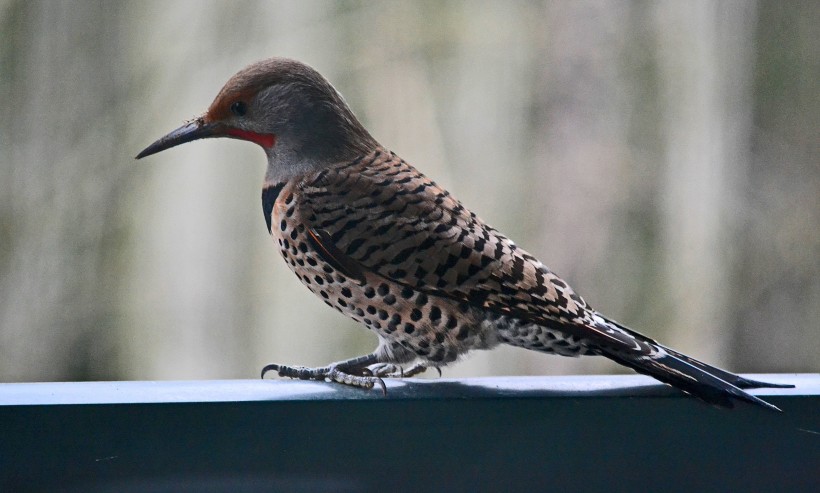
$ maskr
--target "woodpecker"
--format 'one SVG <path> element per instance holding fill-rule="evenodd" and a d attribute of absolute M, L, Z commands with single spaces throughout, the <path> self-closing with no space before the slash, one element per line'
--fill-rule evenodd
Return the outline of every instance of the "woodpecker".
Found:
<path fill-rule="evenodd" d="M 751 380 L 709 365 L 671 349 L 595 311 L 569 285 L 529 253 L 483 221 L 448 192 L 378 142 L 366 130 L 334 87 L 313 68 L 292 59 L 272 58 L 245 67 L 226 83 L 206 112 L 148 146 L 137 159 L 198 139 L 222 137 L 244 140 L 260 145 L 268 158 L 261 200 L 266 226 L 288 266 L 308 289 L 330 306 L 367 327 L 378 336 L 379 346 L 370 354 L 315 368 L 269 364 L 262 370 L 297 379 L 331 381 L 369 389 L 377 385 L 386 391 L 382 378 L 410 376 L 454 362 L 472 350 L 489 349 L 504 344 L 564 356 L 603 356 L 720 407 L 733 407 L 735 401 L 745 401 L 773 410 L 780 410 L 742 389 L 784 386 Z"/>

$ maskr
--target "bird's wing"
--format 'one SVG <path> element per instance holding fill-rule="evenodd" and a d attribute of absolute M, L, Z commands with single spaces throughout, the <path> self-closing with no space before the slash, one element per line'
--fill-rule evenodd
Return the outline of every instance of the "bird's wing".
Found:
<path fill-rule="evenodd" d="M 596 346 L 638 354 L 648 354 L 654 350 L 651 346 L 605 322 L 562 280 L 532 256 L 466 209 L 446 191 L 392 153 L 384 152 L 372 158 L 327 169 L 302 183 L 299 208 L 306 220 L 317 251 L 351 277 L 361 277 L 360 270 L 372 272 L 413 289 L 449 298 L 494 312 L 563 331 Z"/>

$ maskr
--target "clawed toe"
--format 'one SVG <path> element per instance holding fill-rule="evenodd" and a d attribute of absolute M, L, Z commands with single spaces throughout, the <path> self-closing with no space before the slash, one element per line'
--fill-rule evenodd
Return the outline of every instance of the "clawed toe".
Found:
<path fill-rule="evenodd" d="M 263 379 L 268 371 L 276 371 L 279 376 L 303 380 L 324 380 L 330 368 L 328 367 L 316 368 L 312 368 L 300 366 L 290 366 L 274 364 L 269 364 L 262 369 L 261 376 Z"/>
<path fill-rule="evenodd" d="M 372 389 L 377 383 L 385 396 L 387 392 L 386 386 L 381 377 L 373 374 L 371 370 L 367 368 L 354 368 L 347 372 L 342 370 L 336 365 L 332 365 L 327 367 L 313 368 L 298 366 L 290 366 L 275 364 L 268 364 L 261 370 L 261 377 L 264 378 L 267 373 L 274 370 L 279 376 L 284 377 L 303 380 L 330 381 L 347 385 L 367 389 Z"/>
<path fill-rule="evenodd" d="M 367 369 L 370 374 L 377 377 L 390 378 L 400 378 L 404 376 L 404 371 L 402 366 L 391 363 L 379 363 L 368 366 Z"/>
<path fill-rule="evenodd" d="M 280 365 L 276 364 L 267 364 L 261 371 L 261 378 L 264 379 L 266 374 L 270 371 L 276 371 L 278 372 L 280 368 Z"/>
<path fill-rule="evenodd" d="M 404 371 L 402 376 L 406 378 L 414 376 L 420 374 L 424 372 L 429 368 L 435 368 L 438 372 L 440 378 L 442 374 L 441 369 L 437 366 L 429 366 L 425 363 L 417 363 Z"/>
<path fill-rule="evenodd" d="M 379 385 L 382 391 L 383 395 L 387 394 L 386 386 L 382 378 L 378 376 L 361 374 L 363 375 L 356 375 L 339 370 L 338 367 L 332 366 L 326 376 L 326 380 L 357 387 L 368 389 L 372 389 L 377 384 Z"/>
<path fill-rule="evenodd" d="M 439 377 L 442 375 L 440 367 L 434 366 L 429 366 L 425 363 L 417 363 L 407 369 L 399 365 L 388 363 L 379 363 L 367 367 L 373 376 L 385 378 L 408 378 L 423 373 L 429 368 L 434 368 L 438 371 Z"/>

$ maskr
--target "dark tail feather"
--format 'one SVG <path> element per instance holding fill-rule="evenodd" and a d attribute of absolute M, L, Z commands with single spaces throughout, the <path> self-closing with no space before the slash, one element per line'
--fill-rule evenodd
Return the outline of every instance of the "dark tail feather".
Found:
<path fill-rule="evenodd" d="M 742 390 L 738 387 L 704 370 L 703 367 L 712 368 L 704 364 L 696 365 L 667 352 L 667 354 L 659 356 L 642 356 L 635 358 L 626 358 L 621 354 L 610 354 L 604 353 L 605 356 L 642 374 L 648 375 L 712 404 L 727 408 L 733 408 L 735 399 L 758 405 L 771 410 L 780 412 L 780 409 Z"/>
<path fill-rule="evenodd" d="M 729 372 L 706 364 L 669 348 L 664 346 L 659 345 L 668 353 L 697 367 L 741 389 L 768 388 L 794 388 L 794 385 L 788 384 L 778 384 L 753 380 L 745 378 Z"/>
<path fill-rule="evenodd" d="M 648 375 L 717 406 L 729 408 L 735 407 L 733 400 L 745 401 L 780 413 L 780 409 L 746 392 L 741 389 L 766 387 L 779 388 L 790 388 L 794 385 L 774 384 L 747 379 L 724 370 L 714 367 L 659 344 L 655 341 L 613 321 L 607 320 L 608 322 L 639 340 L 653 346 L 659 351 L 655 354 L 634 356 L 622 351 L 609 351 L 601 347 L 601 354 L 642 374 Z"/>

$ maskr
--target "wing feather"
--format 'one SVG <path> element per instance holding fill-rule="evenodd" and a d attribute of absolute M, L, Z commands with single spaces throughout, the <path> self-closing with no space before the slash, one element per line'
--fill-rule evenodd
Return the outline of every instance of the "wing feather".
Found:
<path fill-rule="evenodd" d="M 302 183 L 299 208 L 310 223 L 306 225 L 329 263 L 340 266 L 343 273 L 360 280 L 365 270 L 416 290 L 466 303 L 489 311 L 560 330 L 596 345 L 629 352 L 649 353 L 650 346 L 603 320 L 562 280 L 536 259 L 469 211 L 443 188 L 391 153 L 383 153 L 372 160 L 362 160 L 353 170 L 348 164 L 342 169 L 327 168 L 316 179 Z"/>

